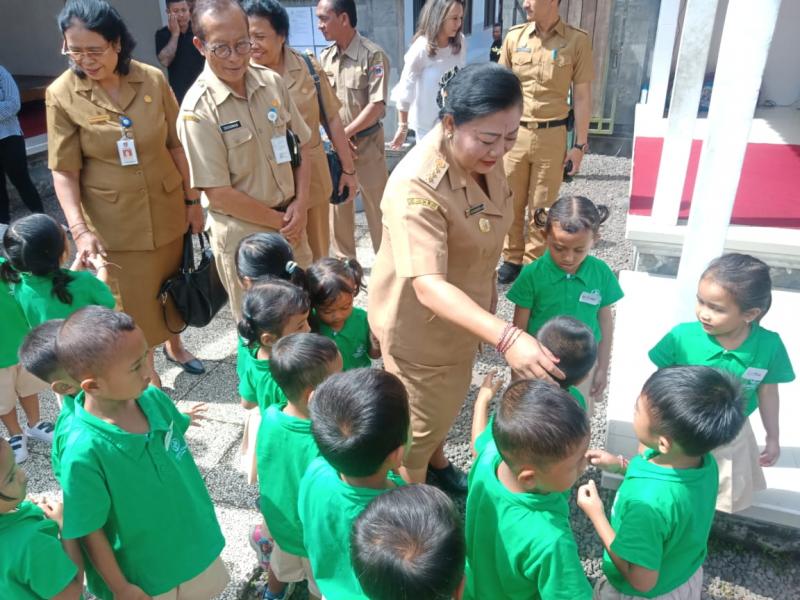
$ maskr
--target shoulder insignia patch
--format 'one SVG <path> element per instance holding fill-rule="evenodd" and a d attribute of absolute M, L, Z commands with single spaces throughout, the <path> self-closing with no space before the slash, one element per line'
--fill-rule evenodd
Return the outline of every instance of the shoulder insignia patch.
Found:
<path fill-rule="evenodd" d="M 180 116 L 184 122 L 188 121 L 195 122 L 200 122 L 201 120 L 199 117 L 192 113 L 184 113 Z"/>
<path fill-rule="evenodd" d="M 206 86 L 204 82 L 196 81 L 185 94 L 181 107 L 190 110 L 196 109 L 195 108 L 200 99 L 204 94 L 206 90 Z"/>
<path fill-rule="evenodd" d="M 411 198 L 407 198 L 407 206 L 422 206 L 429 209 L 434 210 L 438 210 L 440 205 L 436 202 L 427 198 L 409 197 Z"/>
<path fill-rule="evenodd" d="M 449 165 L 442 156 L 437 156 L 428 170 L 420 178 L 432 188 L 437 188 L 448 169 Z"/>

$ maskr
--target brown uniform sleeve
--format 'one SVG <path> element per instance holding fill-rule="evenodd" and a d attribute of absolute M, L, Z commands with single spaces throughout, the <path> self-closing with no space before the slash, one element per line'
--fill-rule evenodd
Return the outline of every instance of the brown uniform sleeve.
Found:
<path fill-rule="evenodd" d="M 290 114 L 289 127 L 299 138 L 301 145 L 306 144 L 311 138 L 311 132 L 302 115 L 291 97 L 291 95 L 283 80 L 284 79 L 280 79 L 281 92 L 284 104 L 288 109 Z"/>
<path fill-rule="evenodd" d="M 376 51 L 369 56 L 368 63 L 368 97 L 370 103 L 386 102 L 389 95 L 388 85 L 389 69 L 389 61 L 385 54 L 381 51 Z"/>
<path fill-rule="evenodd" d="M 511 68 L 511 44 L 510 39 L 512 36 L 512 32 L 508 32 L 502 42 L 499 59 L 498 63 L 508 68 Z"/>
<path fill-rule="evenodd" d="M 413 180 L 386 204 L 389 211 L 385 220 L 392 240 L 393 257 L 397 276 L 407 278 L 433 274 L 447 275 L 448 251 L 447 235 L 448 223 L 442 207 L 432 196 L 430 189 L 419 182 Z M 386 194 L 393 193 L 387 188 Z"/>
<path fill-rule="evenodd" d="M 181 147 L 181 143 L 177 133 L 177 121 L 179 110 L 179 106 L 173 91 L 162 73 L 158 70 L 157 75 L 157 83 L 160 88 L 163 104 L 163 108 L 168 127 L 166 145 L 168 149 L 173 149 Z"/>
<path fill-rule="evenodd" d="M 576 62 L 573 74 L 573 83 L 578 84 L 591 82 L 594 78 L 594 67 L 591 43 L 589 36 L 581 32 L 579 35 L 576 46 Z"/>
<path fill-rule="evenodd" d="M 80 139 L 80 127 L 74 122 L 63 108 L 56 94 L 49 87 L 46 91 L 46 112 L 48 143 L 48 166 L 50 170 L 67 171 L 76 171 L 82 169 L 82 151 Z"/>
<path fill-rule="evenodd" d="M 322 68 L 320 64 L 315 58 L 311 57 L 312 64 L 319 78 L 320 88 L 320 99 L 326 116 L 338 115 L 341 108 L 341 103 L 335 93 L 325 72 Z"/>
<path fill-rule="evenodd" d="M 198 111 L 184 111 L 179 114 L 177 122 L 177 134 L 184 148 L 190 170 L 190 183 L 192 187 L 202 189 L 218 187 L 226 187 L 231 185 L 227 148 L 224 142 L 217 122 Z"/>

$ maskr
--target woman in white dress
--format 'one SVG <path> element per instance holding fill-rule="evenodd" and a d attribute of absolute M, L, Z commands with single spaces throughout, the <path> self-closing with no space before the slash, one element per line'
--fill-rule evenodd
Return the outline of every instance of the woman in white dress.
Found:
<path fill-rule="evenodd" d="M 454 67 L 462 68 L 466 62 L 466 41 L 461 31 L 464 17 L 464 5 L 462 0 L 428 0 L 422 8 L 417 29 L 411 45 L 404 58 L 404 65 L 400 80 L 391 93 L 391 100 L 395 103 L 398 113 L 398 129 L 389 147 L 399 149 L 405 141 L 409 128 L 414 130 L 418 141 L 433 128 L 437 120 L 439 111 L 436 101 L 440 78 Z"/>

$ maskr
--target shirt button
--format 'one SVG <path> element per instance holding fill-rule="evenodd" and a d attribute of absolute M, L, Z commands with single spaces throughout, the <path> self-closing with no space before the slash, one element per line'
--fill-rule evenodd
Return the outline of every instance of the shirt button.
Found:
<path fill-rule="evenodd" d="M 136 173 L 136 175 L 140 176 L 142 175 L 142 171 L 141 170 L 137 170 Z"/>

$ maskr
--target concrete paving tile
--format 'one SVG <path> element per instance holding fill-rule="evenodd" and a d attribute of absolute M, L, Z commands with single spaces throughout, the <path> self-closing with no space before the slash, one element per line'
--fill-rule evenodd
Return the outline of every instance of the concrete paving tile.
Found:
<path fill-rule="evenodd" d="M 217 504 L 245 509 L 255 509 L 255 502 L 258 496 L 258 484 L 249 484 L 245 474 L 240 468 L 239 445 L 229 448 L 222 460 L 212 468 L 204 471 L 204 478 L 213 501 Z"/>
<path fill-rule="evenodd" d="M 211 470 L 221 463 L 226 453 L 233 447 L 238 447 L 241 436 L 241 427 L 227 423 L 213 420 L 204 421 L 202 426 L 190 427 L 185 436 L 196 463 L 202 472 Z"/>
<path fill-rule="evenodd" d="M 179 396 L 180 400 L 193 403 L 204 402 L 209 405 L 209 417 L 231 423 L 241 423 L 243 419 L 243 411 L 238 393 L 238 379 L 236 372 L 235 365 L 226 362 L 216 363 L 216 368 L 210 373 L 202 378 L 198 384 Z"/>
<path fill-rule="evenodd" d="M 219 596 L 220 600 L 236 600 L 257 565 L 254 552 L 249 545 L 247 538 L 250 527 L 259 521 L 260 515 L 255 509 L 248 509 L 221 505 L 217 504 L 216 511 L 226 542 L 222 555 L 231 576 L 231 582 L 223 594 Z"/>

